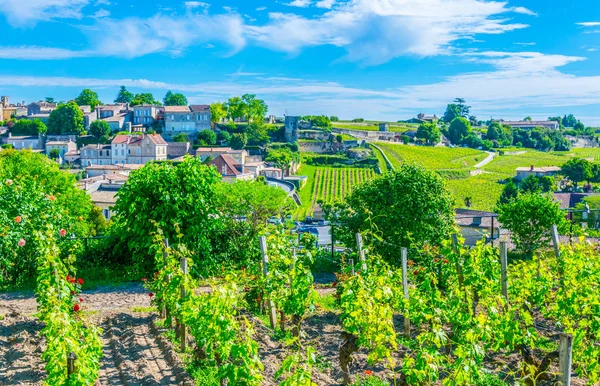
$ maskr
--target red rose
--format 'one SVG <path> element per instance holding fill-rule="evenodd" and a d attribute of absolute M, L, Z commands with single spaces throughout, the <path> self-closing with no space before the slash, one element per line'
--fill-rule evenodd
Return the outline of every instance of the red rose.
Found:
<path fill-rule="evenodd" d="M 332 287 L 336 287 L 337 285 L 337 281 L 335 281 L 332 283 Z"/>
<path fill-rule="evenodd" d="M 437 262 L 435 263 L 439 262 L 439 258 L 434 258 L 434 262 Z"/>
<path fill-rule="evenodd" d="M 145 282 L 148 280 L 145 278 L 140 279 L 144 282 Z"/>
<path fill-rule="evenodd" d="M 73 310 L 76 312 L 80 311 L 81 308 L 79 304 L 75 304 L 73 307 Z"/>
<path fill-rule="evenodd" d="M 417 274 L 418 276 L 419 270 L 415 270 L 413 273 L 416 277 Z"/>
<path fill-rule="evenodd" d="M 374 373 L 370 370 L 365 370 L 365 374 L 369 376 L 373 374 Z"/>
<path fill-rule="evenodd" d="M 75 295 L 75 291 L 71 291 L 71 295 Z"/>
<path fill-rule="evenodd" d="M 444 264 L 448 264 L 449 262 L 449 260 L 448 259 L 444 259 L 443 262 Z"/>
<path fill-rule="evenodd" d="M 84 300 L 84 299 L 80 297 L 79 300 L 81 302 L 85 301 Z"/>
<path fill-rule="evenodd" d="M 16 223 L 20 223 L 22 221 L 22 217 L 20 216 L 16 216 L 14 219 L 14 220 Z"/>
<path fill-rule="evenodd" d="M 61 229 L 59 233 L 60 233 L 60 236 L 65 237 L 67 233 L 66 230 L 62 229 Z"/>
<path fill-rule="evenodd" d="M 147 295 L 151 298 L 154 296 L 154 293 L 151 292 Z"/>
<path fill-rule="evenodd" d="M 26 241 L 22 238 L 21 238 L 18 243 L 19 248 L 20 247 L 23 247 L 26 243 Z"/>
<path fill-rule="evenodd" d="M 81 278 L 80 278 L 77 280 L 80 285 L 83 285 L 84 283 L 83 279 Z"/>

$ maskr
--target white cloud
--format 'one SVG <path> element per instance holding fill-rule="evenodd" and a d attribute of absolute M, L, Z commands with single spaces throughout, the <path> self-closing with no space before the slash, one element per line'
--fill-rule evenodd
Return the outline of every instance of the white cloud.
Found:
<path fill-rule="evenodd" d="M 510 9 L 513 12 L 526 15 L 534 16 L 538 16 L 538 14 L 524 7 L 514 7 Z"/>
<path fill-rule="evenodd" d="M 286 4 L 286 5 L 295 7 L 299 7 L 302 8 L 307 7 L 311 4 L 311 0 L 295 0 L 291 2 Z"/>
<path fill-rule="evenodd" d="M 84 32 L 88 35 L 94 46 L 94 50 L 100 55 L 109 56 L 119 56 L 129 58 L 137 57 L 153 53 L 168 52 L 175 56 L 180 56 L 189 46 L 211 44 L 219 41 L 230 47 L 230 53 L 235 53 L 244 47 L 246 42 L 244 35 L 243 20 L 238 14 L 228 14 L 211 16 L 205 13 L 188 13 L 185 17 L 171 16 L 159 14 L 153 17 L 145 19 L 132 17 L 118 20 L 112 19 L 102 19 L 92 27 L 83 28 Z M 125 35 L 128 39 L 122 39 Z"/>
<path fill-rule="evenodd" d="M 330 9 L 335 5 L 337 0 L 322 0 L 315 3 L 316 7 L 321 8 Z"/>
<path fill-rule="evenodd" d="M 524 46 L 534 46 L 537 44 L 534 42 L 516 42 L 513 44 L 517 45 Z"/>
<path fill-rule="evenodd" d="M 0 0 L 0 13 L 5 14 L 8 23 L 15 27 L 27 27 L 35 25 L 38 21 L 65 18 L 69 18 L 82 19 L 81 9 L 89 3 L 89 0 L 29 0 L 25 1 L 21 0 Z"/>
<path fill-rule="evenodd" d="M 204 8 L 206 9 L 210 7 L 210 4 L 204 2 L 198 1 L 187 1 L 185 2 L 184 3 L 185 7 L 189 9 L 198 8 Z"/>
<path fill-rule="evenodd" d="M 267 7 L 263 6 L 256 8 L 256 11 L 263 11 L 267 9 Z"/>
<path fill-rule="evenodd" d="M 95 18 L 101 18 L 110 16 L 110 12 L 109 11 L 104 9 L 100 9 L 94 13 L 92 17 Z"/>
<path fill-rule="evenodd" d="M 598 48 L 588 48 L 587 51 L 590 52 L 594 52 L 598 51 Z"/>
<path fill-rule="evenodd" d="M 600 22 L 580 22 L 575 24 L 585 27 L 595 27 L 600 26 Z"/>
<path fill-rule="evenodd" d="M 49 47 L 29 46 L 20 46 L 16 47 L 4 46 L 0 46 L 0 59 L 38 60 L 59 60 L 93 56 L 95 53 L 88 51 L 74 51 L 66 49 Z"/>
<path fill-rule="evenodd" d="M 313 19 L 294 14 L 286 13 L 271 13 L 269 23 L 261 26 L 247 26 L 248 36 L 262 45 L 272 49 L 295 54 L 306 47 L 328 44 L 345 48 L 348 53 L 345 59 L 360 62 L 367 65 L 376 65 L 404 55 L 430 56 L 449 52 L 453 42 L 462 39 L 470 39 L 479 34 L 500 34 L 510 31 L 527 27 L 527 25 L 512 22 L 500 16 L 515 11 L 503 2 L 480 0 L 455 0 L 451 2 L 443 0 L 350 0 Z"/>

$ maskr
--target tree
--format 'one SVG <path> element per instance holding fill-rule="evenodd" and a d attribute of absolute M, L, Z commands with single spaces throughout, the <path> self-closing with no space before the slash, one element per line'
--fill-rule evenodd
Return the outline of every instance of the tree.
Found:
<path fill-rule="evenodd" d="M 60 150 L 56 148 L 54 148 L 50 151 L 49 156 L 49 158 L 53 160 L 56 160 L 60 158 Z"/>
<path fill-rule="evenodd" d="M 585 130 L 585 125 L 581 122 L 580 121 L 576 123 L 573 128 L 577 131 L 580 132 L 586 131 Z"/>
<path fill-rule="evenodd" d="M 525 121 L 531 122 L 532 120 L 533 119 L 529 116 L 526 117 L 522 120 Z"/>
<path fill-rule="evenodd" d="M 96 138 L 99 139 L 104 137 L 104 138 L 108 139 L 108 138 L 111 134 L 111 130 L 110 126 L 107 121 L 101 120 L 94 120 L 90 125 L 90 134 Z"/>
<path fill-rule="evenodd" d="M 444 122 L 449 123 L 453 121 L 455 119 L 461 117 L 461 111 L 460 107 L 456 104 L 448 104 L 446 110 L 442 119 Z"/>
<path fill-rule="evenodd" d="M 134 98 L 134 94 L 128 91 L 125 86 L 121 86 L 119 91 L 114 101 L 114 103 L 131 103 Z"/>
<path fill-rule="evenodd" d="M 529 256 L 532 256 L 535 251 L 541 247 L 547 245 L 550 239 L 552 225 L 562 226 L 565 220 L 564 214 L 560 208 L 560 204 L 555 201 L 551 195 L 538 192 L 520 193 L 517 197 L 498 207 L 499 216 L 499 220 L 506 229 L 510 230 L 512 240 L 519 249 Z"/>
<path fill-rule="evenodd" d="M 246 134 L 244 133 L 235 133 L 231 135 L 230 145 L 231 147 L 236 150 L 240 150 L 244 148 L 246 145 L 248 140 Z"/>
<path fill-rule="evenodd" d="M 231 135 L 229 132 L 222 130 L 218 132 L 217 137 L 217 141 L 220 143 L 224 142 L 228 143 L 231 139 Z"/>
<path fill-rule="evenodd" d="M 278 149 L 270 149 L 267 154 L 265 161 L 271 163 L 275 164 L 279 168 L 287 171 L 290 167 L 294 158 L 294 157 L 290 149 L 286 148 L 280 148 Z"/>
<path fill-rule="evenodd" d="M 217 202 L 217 188 L 222 178 L 214 168 L 203 164 L 199 158 L 189 157 L 179 164 L 165 163 L 150 163 L 130 175 L 125 185 L 120 188 L 117 202 L 114 208 L 116 215 L 114 221 L 116 225 L 114 233 L 129 250 L 141 275 L 153 271 L 154 252 L 152 251 L 153 237 L 158 232 L 165 238 L 184 245 L 190 250 L 196 267 L 202 269 L 211 259 L 210 235 L 218 226 L 219 216 Z"/>
<path fill-rule="evenodd" d="M 330 119 L 331 122 L 337 122 L 339 121 L 339 117 L 335 116 L 331 116 Z"/>
<path fill-rule="evenodd" d="M 214 131 L 210 130 L 202 130 L 198 135 L 198 140 L 202 145 L 207 146 L 205 145 L 211 146 L 215 145 L 217 141 L 217 136 Z"/>
<path fill-rule="evenodd" d="M 435 123 L 424 123 L 419 126 L 417 130 L 416 137 L 422 139 L 429 145 L 434 145 L 440 142 L 441 137 L 441 133 L 439 129 Z"/>
<path fill-rule="evenodd" d="M 562 165 L 561 170 L 563 175 L 565 176 L 575 184 L 575 187 L 577 187 L 578 183 L 585 181 L 589 181 L 593 179 L 593 168 L 592 163 L 584 159 L 578 158 L 573 158 L 568 161 Z"/>
<path fill-rule="evenodd" d="M 399 247 L 419 248 L 426 244 L 439 245 L 450 236 L 454 226 L 454 201 L 451 195 L 446 189 L 443 179 L 436 173 L 419 166 L 403 163 L 398 169 L 359 185 L 346 199 L 346 203 L 339 206 L 340 227 L 336 227 L 341 241 L 348 245 L 353 245 L 355 241 L 355 234 L 359 232 L 368 237 L 374 253 L 387 257 L 396 265 Z"/>
<path fill-rule="evenodd" d="M 221 122 L 224 118 L 226 118 L 228 114 L 227 109 L 225 104 L 221 102 L 215 102 L 210 105 L 211 119 L 212 123 L 217 123 Z"/>
<path fill-rule="evenodd" d="M 71 101 L 65 104 L 59 105 L 56 109 L 51 112 L 48 122 L 48 133 L 53 134 L 74 134 L 81 135 L 85 132 L 83 112 L 80 109 L 76 102 Z"/>
<path fill-rule="evenodd" d="M 460 144 L 467 135 L 471 132 L 471 128 L 470 124 L 467 119 L 461 117 L 457 117 L 452 121 L 448 130 L 448 139 L 454 144 Z"/>
<path fill-rule="evenodd" d="M 184 133 L 179 133 L 173 137 L 173 142 L 180 143 L 184 143 L 189 141 L 188 136 Z"/>
<path fill-rule="evenodd" d="M 50 103 L 55 103 L 55 99 L 52 97 L 45 97 L 45 102 Z"/>
<path fill-rule="evenodd" d="M 249 145 L 264 145 L 270 142 L 270 136 L 266 126 L 263 123 L 253 122 L 248 125 L 246 131 Z"/>
<path fill-rule="evenodd" d="M 530 175 L 522 181 L 520 182 L 519 187 L 520 192 L 540 192 L 544 193 L 549 192 L 554 188 L 554 182 L 552 178 L 547 176 L 542 177 L 538 177 L 534 175 Z"/>
<path fill-rule="evenodd" d="M 135 95 L 130 104 L 132 106 L 147 104 L 152 105 L 161 105 L 161 102 L 155 100 L 153 94 L 149 93 L 138 93 L 140 94 L 135 94 Z"/>
<path fill-rule="evenodd" d="M 47 132 L 47 128 L 45 124 L 41 120 L 37 119 L 30 120 L 28 119 L 22 119 L 14 123 L 14 124 L 10 130 L 11 134 L 17 136 L 23 135 L 24 136 L 34 136 L 40 134 L 44 134 Z"/>
<path fill-rule="evenodd" d="M 261 123 L 264 121 L 264 118 L 268 111 L 268 107 L 264 101 L 264 100 L 256 98 L 256 94 L 244 94 L 241 98 L 243 105 L 243 109 L 244 115 L 250 123 L 255 121 Z"/>
<path fill-rule="evenodd" d="M 95 92 L 90 89 L 84 89 L 75 99 L 76 104 L 79 106 L 89 105 L 93 111 L 98 105 L 101 105 L 101 103 L 96 92 Z"/>
<path fill-rule="evenodd" d="M 519 190 L 516 184 L 511 180 L 506 184 L 498 201 L 497 205 L 501 205 L 507 203 L 518 196 Z"/>
<path fill-rule="evenodd" d="M 569 114 L 568 117 L 566 114 L 562 119 L 562 123 L 564 127 L 574 127 L 575 125 L 578 121 L 574 116 L 573 114 Z"/>
<path fill-rule="evenodd" d="M 244 107 L 244 103 L 240 97 L 233 97 L 228 100 L 226 105 L 229 117 L 233 120 L 241 119 L 245 117 L 244 112 L 245 114 Z"/>
<path fill-rule="evenodd" d="M 163 99 L 163 104 L 166 106 L 186 106 L 188 103 L 187 99 L 183 94 L 179 93 L 173 93 L 173 92 L 169 90 Z"/>
<path fill-rule="evenodd" d="M 555 116 L 557 117 L 548 117 L 547 121 L 555 121 L 559 123 L 559 127 L 560 129 L 564 129 L 564 124 L 563 126 L 562 118 L 559 116 Z"/>

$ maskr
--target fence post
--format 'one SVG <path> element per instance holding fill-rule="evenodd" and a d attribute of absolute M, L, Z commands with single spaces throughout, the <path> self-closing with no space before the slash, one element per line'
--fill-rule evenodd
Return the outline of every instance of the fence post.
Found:
<path fill-rule="evenodd" d="M 168 262 L 168 253 L 167 251 L 169 247 L 169 243 L 168 238 L 164 238 L 163 241 L 164 247 L 163 258 L 163 262 L 164 266 L 167 266 Z M 161 311 L 161 317 L 165 319 L 167 319 L 169 315 L 166 305 L 167 304 L 163 304 Z M 168 281 L 170 281 L 170 274 L 167 278 Z"/>
<path fill-rule="evenodd" d="M 351 275 L 354 276 L 355 274 L 354 261 L 353 259 L 349 259 L 349 263 L 351 268 Z"/>
<path fill-rule="evenodd" d="M 560 244 L 557 226 L 556 225 L 552 225 L 551 229 L 551 233 L 554 250 L 556 258 L 560 258 Z"/>
<path fill-rule="evenodd" d="M 560 355 L 559 362 L 560 382 L 562 386 L 570 386 L 571 382 L 572 351 L 573 335 L 561 333 L 560 338 Z"/>
<path fill-rule="evenodd" d="M 260 240 L 260 245 L 262 257 L 263 274 L 265 278 L 268 278 L 268 263 L 267 246 L 266 237 L 261 235 Z M 276 311 L 272 300 L 269 299 L 267 302 L 267 306 L 268 310 L 270 325 L 274 331 L 276 327 Z"/>
<path fill-rule="evenodd" d="M 183 257 L 180 261 L 180 265 L 184 276 L 184 284 L 181 285 L 181 300 L 183 300 L 187 295 L 185 287 L 186 278 L 188 274 L 188 269 L 187 258 Z M 180 320 L 179 326 L 180 326 L 181 350 L 182 353 L 185 353 L 186 348 L 187 344 L 187 330 L 183 320 Z"/>
<path fill-rule="evenodd" d="M 68 375 L 67 379 L 70 379 L 71 375 L 75 372 L 75 365 L 76 355 L 74 352 L 70 352 L 68 355 L 67 360 L 67 375 Z"/>
<path fill-rule="evenodd" d="M 464 276 L 462 270 L 462 264 L 461 260 L 457 234 L 453 233 L 452 236 L 452 246 L 453 252 L 456 256 L 456 262 L 455 266 L 458 278 L 459 287 L 464 294 L 464 299 L 466 305 L 467 303 L 467 295 L 464 286 Z"/>
<path fill-rule="evenodd" d="M 361 269 L 365 272 L 367 268 L 366 263 L 365 253 L 363 249 L 363 244 L 362 235 L 359 233 L 356 234 L 356 239 L 357 247 L 361 262 Z"/>
<path fill-rule="evenodd" d="M 508 270 L 507 257 L 507 241 L 500 241 L 500 252 L 501 274 L 501 278 L 502 294 L 508 304 L 508 295 L 508 275 L 507 268 Z"/>
<path fill-rule="evenodd" d="M 402 272 L 402 280 L 403 286 L 404 296 L 407 301 L 409 300 L 408 286 L 407 273 L 407 248 L 401 248 Z M 410 338 L 410 321 L 409 316 L 407 311 L 404 316 L 404 333 L 406 338 Z"/>

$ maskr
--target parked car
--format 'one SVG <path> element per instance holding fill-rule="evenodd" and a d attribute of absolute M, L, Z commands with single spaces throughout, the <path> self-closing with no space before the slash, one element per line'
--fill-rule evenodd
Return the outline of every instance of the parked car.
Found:
<path fill-rule="evenodd" d="M 305 224 L 313 224 L 314 220 L 311 216 L 307 216 L 305 219 Z"/>

